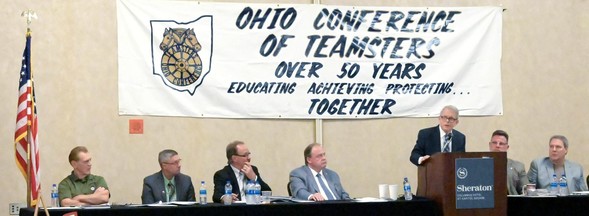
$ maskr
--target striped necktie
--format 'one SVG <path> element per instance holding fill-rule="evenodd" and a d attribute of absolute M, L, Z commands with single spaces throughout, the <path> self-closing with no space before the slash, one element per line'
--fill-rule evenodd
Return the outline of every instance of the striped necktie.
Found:
<path fill-rule="evenodd" d="M 174 197 L 175 193 L 175 187 L 173 183 L 172 185 L 171 181 L 169 184 L 168 182 L 168 191 L 169 189 L 168 202 L 170 202 L 175 201 Z"/>
<path fill-rule="evenodd" d="M 331 193 L 328 188 L 323 181 L 319 172 L 316 176 L 322 190 L 323 190 L 327 197 L 327 200 L 335 200 L 335 198 Z"/>
<path fill-rule="evenodd" d="M 452 133 L 448 133 L 444 135 L 444 145 L 443 152 L 451 152 L 450 147 L 451 140 L 452 136 Z"/>

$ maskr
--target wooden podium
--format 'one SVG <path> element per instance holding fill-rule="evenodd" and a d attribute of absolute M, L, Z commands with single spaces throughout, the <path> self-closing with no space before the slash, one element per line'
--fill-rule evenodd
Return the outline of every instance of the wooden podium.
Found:
<path fill-rule="evenodd" d="M 506 176 L 507 168 L 507 158 L 505 152 L 467 152 L 463 153 L 437 153 L 433 155 L 427 160 L 422 165 L 418 166 L 418 182 L 417 195 L 434 200 L 442 211 L 444 215 L 461 216 L 484 215 L 495 216 L 507 214 L 507 180 Z M 456 200 L 457 188 L 456 183 L 455 160 L 461 158 L 493 158 L 494 180 L 494 208 L 460 209 L 456 209 Z"/>

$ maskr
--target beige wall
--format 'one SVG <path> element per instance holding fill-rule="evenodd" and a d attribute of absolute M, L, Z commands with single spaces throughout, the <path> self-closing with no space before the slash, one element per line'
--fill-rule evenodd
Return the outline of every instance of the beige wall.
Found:
<path fill-rule="evenodd" d="M 302 149 L 309 143 L 314 141 L 314 120 L 250 120 L 142 117 L 145 122 L 145 135 L 128 135 L 128 120 L 135 117 L 118 115 L 116 0 L 18 0 L 5 0 L 0 2 L 2 51 L 0 59 L 0 172 L 3 176 L 0 186 L 0 215 L 7 214 L 8 202 L 26 202 L 26 185 L 14 162 L 13 138 L 17 96 L 17 83 L 21 57 L 24 46 L 25 21 L 19 15 L 22 10 L 34 9 L 40 18 L 33 22 L 33 61 L 39 107 L 43 196 L 48 200 L 50 185 L 58 182 L 71 171 L 66 155 L 75 145 L 86 145 L 93 156 L 93 173 L 104 176 L 109 184 L 113 203 L 139 203 L 142 178 L 158 170 L 156 155 L 162 148 L 178 149 L 182 158 L 183 172 L 193 177 L 193 181 L 206 180 L 212 189 L 212 174 L 225 164 L 224 149 L 226 144 L 235 139 L 245 140 L 253 154 L 253 160 L 276 195 L 286 195 L 285 187 L 290 170 L 303 164 Z M 321 3 L 328 4 L 380 6 L 503 6 L 506 10 L 503 19 L 503 53 L 502 68 L 504 115 L 489 117 L 462 117 L 457 129 L 467 134 L 467 151 L 485 151 L 490 134 L 494 129 L 503 128 L 511 134 L 509 157 L 517 159 L 528 165 L 533 158 L 547 155 L 548 138 L 554 134 L 565 134 L 571 142 L 568 158 L 589 168 L 589 157 L 584 156 L 589 148 L 589 125 L 583 113 L 587 112 L 589 92 L 587 70 L 589 63 L 589 17 L 585 10 L 589 5 L 587 0 L 553 1 L 545 0 L 497 1 L 489 0 L 467 1 L 387 1 L 330 0 Z M 327 120 L 323 121 L 324 139 L 330 167 L 338 171 L 346 188 L 353 197 L 377 196 L 376 184 L 381 183 L 401 183 L 402 177 L 407 176 L 416 184 L 416 167 L 409 162 L 408 157 L 419 129 L 435 125 L 436 120 L 429 118 L 394 118 L 371 120 Z M 300 0 L 296 3 L 311 3 L 311 0 Z"/>

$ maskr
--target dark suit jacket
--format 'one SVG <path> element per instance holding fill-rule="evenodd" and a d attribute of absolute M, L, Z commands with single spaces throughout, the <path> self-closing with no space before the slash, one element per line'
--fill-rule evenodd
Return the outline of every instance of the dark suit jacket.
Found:
<path fill-rule="evenodd" d="M 310 195 L 316 193 L 320 192 L 320 191 L 317 185 L 316 177 L 312 173 L 309 167 L 305 165 L 295 169 L 290 172 L 290 176 L 289 180 L 290 186 L 289 190 L 291 191 L 294 198 L 303 200 L 307 200 Z M 328 186 L 332 191 L 336 199 L 341 200 L 351 199 L 350 198 L 349 194 L 345 191 L 341 183 L 339 176 L 336 172 L 326 168 L 322 169 L 325 180 L 327 180 Z"/>
<path fill-rule="evenodd" d="M 410 157 L 410 161 L 416 165 L 418 164 L 419 157 L 427 155 L 431 155 L 438 152 L 442 152 L 441 147 L 440 132 L 439 125 L 432 127 L 423 129 L 419 131 L 417 140 L 415 145 L 411 153 Z M 452 152 L 465 152 L 465 148 L 466 142 L 465 135 L 458 131 L 453 129 L 452 132 Z"/>
<path fill-rule="evenodd" d="M 164 182 L 164 178 L 161 171 L 153 174 L 144 178 L 143 186 L 143 190 L 141 198 L 143 204 L 149 204 L 161 201 L 166 202 L 167 200 L 165 190 Z M 195 191 L 190 177 L 181 173 L 175 176 L 176 195 L 177 201 L 196 201 L 195 196 Z"/>
<path fill-rule="evenodd" d="M 232 193 L 237 194 L 239 200 L 242 200 L 239 186 L 234 172 L 231 167 L 228 165 L 222 169 L 217 171 L 214 175 L 214 185 L 213 202 L 219 203 L 222 201 L 221 198 L 225 193 L 224 192 L 225 185 L 227 180 L 229 180 L 232 186 Z M 254 172 L 257 176 L 258 183 L 261 185 L 261 191 L 272 191 L 268 184 L 265 183 L 261 177 L 256 166 L 252 166 Z"/>

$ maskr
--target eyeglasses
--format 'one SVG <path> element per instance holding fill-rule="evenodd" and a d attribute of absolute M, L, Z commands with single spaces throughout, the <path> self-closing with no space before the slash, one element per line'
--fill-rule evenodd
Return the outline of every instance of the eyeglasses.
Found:
<path fill-rule="evenodd" d="M 457 118 L 444 116 L 440 116 L 440 120 L 441 119 L 449 123 L 452 123 L 458 120 Z"/>
<path fill-rule="evenodd" d="M 504 146 L 508 144 L 508 143 L 494 141 L 493 142 L 489 142 L 494 145 Z"/>
<path fill-rule="evenodd" d="M 233 154 L 236 156 L 243 157 L 247 157 L 251 156 L 251 153 L 249 152 L 246 153 L 242 155 L 237 154 Z"/>
<path fill-rule="evenodd" d="M 181 159 L 178 160 L 173 162 L 163 162 L 164 164 L 175 165 L 179 165 L 181 161 Z"/>

